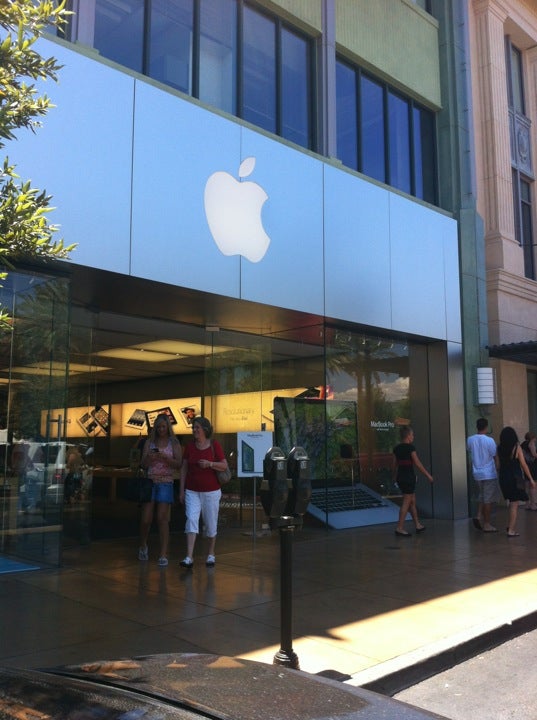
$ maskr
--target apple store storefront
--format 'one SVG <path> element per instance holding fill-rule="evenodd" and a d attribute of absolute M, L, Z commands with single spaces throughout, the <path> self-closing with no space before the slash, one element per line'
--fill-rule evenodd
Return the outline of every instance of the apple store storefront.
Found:
<path fill-rule="evenodd" d="M 127 498 L 129 479 L 137 472 L 137 444 L 159 412 L 167 412 L 182 443 L 190 439 L 192 417 L 200 413 L 210 418 L 233 470 L 233 480 L 224 488 L 222 513 L 228 526 L 251 525 L 254 491 L 258 502 L 263 451 L 276 444 L 287 455 L 295 445 L 305 448 L 314 492 L 306 519 L 334 529 L 395 521 L 401 497 L 392 475 L 392 449 L 398 440 L 398 426 L 413 422 L 421 458 L 430 465 L 432 401 L 427 392 L 430 360 L 445 355 L 444 346 L 328 321 L 324 318 L 72 266 L 68 275 L 32 271 L 11 273 L 2 291 L 2 303 L 12 309 L 12 330 L 2 342 L 0 538 L 2 555 L 37 563 L 60 564 L 63 548 L 118 536 L 135 537 L 138 525 L 138 506 Z M 420 489 L 420 511 L 427 517 L 439 512 L 427 482 Z M 182 531 L 181 507 L 174 507 L 171 530 Z M 76 448 L 82 459 L 73 470 L 70 455 Z M 259 505 L 256 522 L 265 522 Z"/>
<path fill-rule="evenodd" d="M 166 412 L 183 443 L 191 436 L 191 416 L 201 413 L 211 420 L 235 474 L 224 496 L 226 523 L 243 523 L 259 487 L 264 447 L 278 446 L 286 455 L 297 445 L 307 452 L 313 493 L 306 517 L 331 529 L 395 522 L 401 497 L 392 477 L 392 452 L 401 425 L 412 423 L 421 460 L 443 479 L 436 487 L 419 482 L 418 501 L 423 517 L 463 517 L 467 516 L 457 222 L 446 213 L 225 115 L 216 113 L 171 89 L 59 44 L 44 49 L 63 65 L 61 83 L 46 89 L 55 107 L 38 133 L 21 136 L 9 151 L 17 163 L 17 172 L 53 195 L 54 217 L 66 243 L 77 243 L 68 260 L 10 272 L 0 291 L 0 303 L 11 311 L 11 328 L 2 334 L 0 376 L 1 399 L 0 554 L 59 564 L 63 547 L 118 535 L 137 536 L 137 506 L 124 498 L 129 479 L 137 471 L 138 445 L 159 412 Z M 182 529 L 178 507 L 172 515 L 172 529 Z M 114 97 L 114 112 L 101 112 Z M 80 103 L 80 77 L 87 102 Z"/>

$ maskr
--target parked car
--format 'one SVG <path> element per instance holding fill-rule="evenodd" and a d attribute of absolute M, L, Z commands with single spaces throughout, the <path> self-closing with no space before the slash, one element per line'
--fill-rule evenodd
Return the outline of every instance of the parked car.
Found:
<path fill-rule="evenodd" d="M 55 487 L 54 497 L 59 496 L 60 490 L 63 498 L 63 487 L 66 471 L 66 459 L 70 451 L 74 446 L 62 441 L 48 442 L 20 441 L 14 443 L 11 458 L 12 471 L 20 476 L 19 493 L 19 504 L 22 509 L 31 509 L 45 506 L 47 501 L 51 502 L 49 488 Z"/>
<path fill-rule="evenodd" d="M 270 665 L 229 657 L 199 654 L 168 654 L 53 668 L 40 671 L 9 668 L 0 669 L 0 718 L 61 718 L 67 720 L 92 717 L 102 720 L 122 718 L 148 718 L 193 720 L 201 718 L 248 720 L 259 718 L 269 720 L 443 720 L 440 716 L 378 694 L 329 679 L 280 666 Z"/>

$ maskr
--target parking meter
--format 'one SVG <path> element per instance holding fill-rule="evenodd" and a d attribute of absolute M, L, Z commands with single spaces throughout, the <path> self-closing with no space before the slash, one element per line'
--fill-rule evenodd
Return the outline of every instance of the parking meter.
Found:
<path fill-rule="evenodd" d="M 283 515 L 285 512 L 289 491 L 287 479 L 287 465 L 285 455 L 279 447 L 274 446 L 267 451 L 263 463 L 263 478 L 260 489 L 260 498 L 266 514 L 271 518 L 277 518 Z"/>
<path fill-rule="evenodd" d="M 292 514 L 299 515 L 304 515 L 310 502 L 312 491 L 309 469 L 309 458 L 304 448 L 298 446 L 292 448 L 289 454 L 287 464 L 287 474 L 291 481 L 292 485 L 290 506 Z"/>

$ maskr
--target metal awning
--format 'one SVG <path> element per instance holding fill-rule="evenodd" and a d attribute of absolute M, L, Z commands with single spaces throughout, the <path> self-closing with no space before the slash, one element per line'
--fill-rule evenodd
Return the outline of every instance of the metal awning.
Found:
<path fill-rule="evenodd" d="M 487 347 L 490 357 L 531 365 L 537 365 L 537 340 L 531 341 L 497 345 Z"/>

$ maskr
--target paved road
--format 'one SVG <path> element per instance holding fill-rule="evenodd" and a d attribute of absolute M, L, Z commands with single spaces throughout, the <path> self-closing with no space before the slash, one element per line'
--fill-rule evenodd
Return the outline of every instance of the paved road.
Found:
<path fill-rule="evenodd" d="M 440 714 L 451 720 L 537 720 L 537 629 L 496 647 L 395 695 L 397 699 Z"/>

